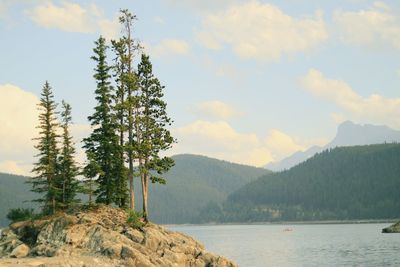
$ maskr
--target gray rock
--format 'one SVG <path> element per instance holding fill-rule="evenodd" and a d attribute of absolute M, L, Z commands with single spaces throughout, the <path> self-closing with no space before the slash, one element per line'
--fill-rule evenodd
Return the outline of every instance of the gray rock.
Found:
<path fill-rule="evenodd" d="M 26 245 L 25 244 L 21 244 L 14 249 L 13 250 L 10 255 L 10 257 L 15 258 L 22 258 L 28 256 L 29 252 L 30 252 L 30 248 Z"/>
<path fill-rule="evenodd" d="M 36 222 L 23 222 L 13 225 L 8 229 L 4 230 L 0 239 L 0 257 L 29 255 L 45 257 L 47 266 L 83 266 L 79 262 L 93 262 L 100 259 L 99 263 L 92 266 L 131 266 L 154 267 L 186 267 L 190 266 L 203 267 L 207 266 L 236 267 L 237 265 L 228 260 L 205 251 L 204 246 L 192 238 L 183 234 L 170 231 L 160 226 L 150 223 L 139 229 L 134 229 L 127 224 L 126 212 L 122 210 L 105 206 L 101 206 L 96 210 L 69 215 L 61 214 Z M 22 249 L 28 247 L 20 240 L 30 240 L 31 250 L 27 252 Z M 0 259 L 0 266 L 7 266 L 3 259 Z M 29 267 L 30 258 L 23 258 Z"/>

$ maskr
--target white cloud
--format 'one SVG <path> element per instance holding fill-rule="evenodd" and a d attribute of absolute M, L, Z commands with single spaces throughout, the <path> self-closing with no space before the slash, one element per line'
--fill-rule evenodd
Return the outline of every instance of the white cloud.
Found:
<path fill-rule="evenodd" d="M 185 1 L 179 0 L 164 0 L 167 2 L 177 7 L 181 7 L 188 8 L 193 11 L 203 13 L 217 10 L 225 8 L 230 5 L 240 2 L 243 2 L 247 0 L 183 0 Z"/>
<path fill-rule="evenodd" d="M 226 120 L 235 117 L 240 116 L 241 114 L 238 110 L 231 106 L 223 102 L 216 100 L 212 101 L 210 101 L 202 102 L 196 105 L 195 109 L 194 107 L 194 112 L 201 117 Z"/>
<path fill-rule="evenodd" d="M 278 60 L 282 54 L 311 50 L 327 39 L 327 31 L 321 14 L 317 13 L 314 17 L 304 18 L 294 18 L 284 13 L 276 6 L 269 4 L 264 4 L 257 1 L 250 1 L 243 4 L 233 6 L 225 11 L 212 15 L 207 16 L 202 23 L 202 28 L 197 34 L 198 40 L 206 47 L 210 49 L 220 49 L 225 45 L 231 46 L 232 50 L 239 56 L 243 58 L 250 58 L 260 60 Z"/>
<path fill-rule="evenodd" d="M 38 124 L 38 117 L 39 113 L 37 109 L 37 105 L 39 101 L 38 97 L 31 93 L 23 90 L 15 85 L 5 84 L 7 85 L 0 85 L 0 165 L 0 172 L 8 172 L 16 174 L 29 175 L 35 160 L 34 156 L 36 152 L 33 145 L 37 142 L 31 139 L 38 136 L 36 127 Z M 71 127 L 71 133 L 74 138 L 76 145 L 78 162 L 83 162 L 85 158 L 80 142 L 83 138 L 87 136 L 90 131 L 90 126 L 83 124 L 73 124 Z"/>
<path fill-rule="evenodd" d="M 342 114 L 335 113 L 331 113 L 330 115 L 331 119 L 336 123 L 334 124 L 340 124 L 344 122 L 345 120 L 346 122 L 346 119 L 344 115 Z"/>
<path fill-rule="evenodd" d="M 297 151 L 301 151 L 306 149 L 307 148 L 302 145 L 297 143 L 294 138 L 283 132 L 276 129 L 274 129 L 270 131 L 268 135 L 265 139 L 265 144 L 268 149 L 270 149 L 275 159 L 279 159 L 292 154 Z"/>
<path fill-rule="evenodd" d="M 84 33 L 91 33 L 100 32 L 105 38 L 114 38 L 118 35 L 119 29 L 119 23 L 117 18 L 109 19 L 106 18 L 101 10 L 97 8 L 97 6 L 93 4 L 84 7 L 76 3 L 64 1 L 59 5 L 55 5 L 52 1 L 47 1 L 31 9 L 28 13 L 33 22 L 42 27 L 58 29 L 62 31 Z"/>
<path fill-rule="evenodd" d="M 0 146 L 1 156 L 0 160 L 5 160 L 3 158 L 5 154 L 10 155 L 19 155 L 25 153 L 27 147 L 32 147 L 33 141 L 30 139 L 35 136 L 36 132 L 35 128 L 38 121 L 38 113 L 36 110 L 36 106 L 39 100 L 34 94 L 25 91 L 13 85 L 7 84 L 5 85 L 0 85 L 0 96 L 1 94 L 0 103 Z"/>
<path fill-rule="evenodd" d="M 336 104 L 348 113 L 349 119 L 356 119 L 360 121 L 378 124 L 385 124 L 394 127 L 400 127 L 400 98 L 389 98 L 376 94 L 372 94 L 368 97 L 364 97 L 357 94 L 345 81 L 329 79 L 325 78 L 321 72 L 312 68 L 307 75 L 302 80 L 303 85 L 308 91 L 317 96 L 332 102 Z"/>
<path fill-rule="evenodd" d="M 381 2 L 375 2 L 369 9 L 357 11 L 335 11 L 333 18 L 341 34 L 341 38 L 346 42 L 357 45 L 365 45 L 374 47 L 384 45 L 389 45 L 394 47 L 400 49 L 400 13 L 391 9 L 389 6 Z"/>
<path fill-rule="evenodd" d="M 178 139 L 178 143 L 173 148 L 171 154 L 188 153 L 200 154 L 225 160 L 238 163 L 259 166 L 263 166 L 272 161 L 279 160 L 299 150 L 305 150 L 306 146 L 298 142 L 298 138 L 294 138 L 276 129 L 271 130 L 268 135 L 262 138 L 253 133 L 241 133 L 237 131 L 225 121 L 217 121 L 213 122 L 201 120 L 198 120 L 190 124 L 173 130 L 174 136 Z"/>
<path fill-rule="evenodd" d="M 158 44 L 154 45 L 145 44 L 145 49 L 151 56 L 156 57 L 164 57 L 180 55 L 187 55 L 190 51 L 190 47 L 188 43 L 186 41 L 178 39 L 165 39 L 161 41 Z"/>
<path fill-rule="evenodd" d="M 17 162 L 13 161 L 2 161 L 4 162 L 0 162 L 0 172 L 13 174 L 18 175 L 30 176 L 31 165 L 25 166 L 20 166 Z"/>

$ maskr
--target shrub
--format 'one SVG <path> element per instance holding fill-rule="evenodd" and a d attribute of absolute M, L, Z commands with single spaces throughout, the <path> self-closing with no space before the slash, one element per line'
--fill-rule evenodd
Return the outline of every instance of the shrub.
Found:
<path fill-rule="evenodd" d="M 7 217 L 12 223 L 20 221 L 24 221 L 26 220 L 33 219 L 35 216 L 33 209 L 19 208 L 15 208 L 17 209 L 10 209 L 7 215 Z"/>
<path fill-rule="evenodd" d="M 143 215 L 141 212 L 137 212 L 133 210 L 128 210 L 127 213 L 127 222 L 131 227 L 136 228 L 140 228 L 144 226 L 145 224 L 143 220 Z"/>

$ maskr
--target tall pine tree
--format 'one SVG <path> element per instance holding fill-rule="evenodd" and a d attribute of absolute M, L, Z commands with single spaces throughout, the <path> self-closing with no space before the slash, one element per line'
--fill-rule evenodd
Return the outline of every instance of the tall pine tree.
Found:
<path fill-rule="evenodd" d="M 127 66 L 126 62 L 127 58 L 126 50 L 127 50 L 125 39 L 121 39 L 117 41 L 113 40 L 112 45 L 113 50 L 116 56 L 113 67 L 116 86 L 116 89 L 113 96 L 114 104 L 114 110 L 116 118 L 117 128 L 118 133 L 119 137 L 120 155 L 121 160 L 124 164 L 125 160 L 125 146 L 126 118 L 126 101 L 127 87 L 125 82 L 125 78 L 127 74 Z M 117 189 L 117 202 L 120 207 L 126 207 L 129 201 L 127 186 L 128 170 L 123 166 L 120 170 L 122 171 L 118 176 L 119 178 L 116 185 Z"/>
<path fill-rule="evenodd" d="M 126 96 L 124 104 L 124 108 L 126 113 L 126 122 L 127 140 L 125 146 L 125 150 L 127 155 L 129 170 L 128 176 L 129 178 L 129 187 L 130 209 L 134 210 L 135 206 L 134 181 L 135 171 L 135 159 L 140 159 L 135 150 L 136 143 L 140 135 L 139 120 L 139 112 L 140 108 L 139 105 L 140 92 L 137 86 L 137 75 L 135 72 L 133 65 L 135 53 L 136 53 L 140 46 L 137 44 L 132 36 L 133 27 L 133 23 L 136 18 L 136 16 L 132 14 L 126 9 L 121 11 L 121 15 L 119 19 L 123 29 L 124 36 L 121 38 L 120 43 L 123 47 L 124 53 L 121 58 L 121 62 L 124 66 L 124 72 L 121 76 L 121 81 L 126 88 Z M 142 161 L 138 160 L 139 165 L 141 165 Z"/>
<path fill-rule="evenodd" d="M 63 100 L 62 105 L 61 119 L 62 125 L 62 146 L 60 155 L 59 160 L 59 173 L 57 181 L 58 185 L 56 186 L 61 189 L 61 193 L 57 202 L 60 203 L 61 209 L 67 209 L 73 206 L 80 201 L 76 198 L 77 189 L 78 191 L 79 182 L 76 178 L 79 172 L 77 165 L 74 159 L 75 154 L 75 150 L 74 145 L 70 131 L 70 126 L 72 121 L 71 112 L 71 106 Z"/>
<path fill-rule="evenodd" d="M 38 142 L 35 146 L 39 153 L 35 156 L 39 159 L 34 165 L 32 172 L 37 174 L 28 181 L 32 184 L 32 191 L 41 194 L 42 197 L 33 201 L 42 203 L 42 209 L 43 213 L 48 214 L 55 213 L 57 208 L 57 200 L 61 193 L 60 188 L 57 187 L 58 181 L 58 167 L 57 160 L 59 151 L 57 147 L 57 128 L 58 126 L 56 109 L 57 105 L 54 100 L 52 89 L 47 81 L 46 81 L 43 87 L 38 108 L 40 112 L 39 117 L 39 124 L 37 128 L 39 129 L 39 137 L 34 139 L 38 141 Z"/>
<path fill-rule="evenodd" d="M 110 66 L 107 64 L 106 57 L 107 46 L 104 38 L 100 37 L 95 43 L 96 47 L 93 50 L 95 55 L 91 58 L 97 63 L 95 70 L 94 78 L 95 78 L 97 85 L 95 92 L 97 103 L 94 114 L 88 118 L 93 129 L 92 133 L 89 137 L 84 139 L 84 146 L 87 155 L 98 166 L 97 187 L 95 192 L 97 195 L 96 202 L 100 203 L 104 203 L 108 205 L 116 201 L 117 196 L 118 176 L 121 172 L 120 168 L 124 165 L 121 161 L 121 149 L 118 142 L 117 127 L 113 113 L 112 106 L 112 88 L 110 84 Z"/>
<path fill-rule="evenodd" d="M 148 221 L 148 191 L 149 180 L 153 183 L 158 183 L 165 184 L 165 180 L 161 175 L 169 170 L 174 164 L 173 159 L 168 157 L 161 157 L 159 153 L 170 148 L 175 141 L 167 127 L 171 125 L 172 121 L 168 116 L 166 110 L 167 103 L 162 99 L 164 95 L 163 92 L 164 86 L 162 86 L 157 78 L 153 75 L 152 65 L 148 56 L 142 53 L 140 65 L 138 67 L 138 72 L 139 88 L 142 92 L 140 105 L 142 110 L 140 123 L 141 125 L 141 139 L 138 147 L 139 153 L 142 157 L 143 163 L 140 167 L 142 188 L 143 206 L 144 220 Z"/>

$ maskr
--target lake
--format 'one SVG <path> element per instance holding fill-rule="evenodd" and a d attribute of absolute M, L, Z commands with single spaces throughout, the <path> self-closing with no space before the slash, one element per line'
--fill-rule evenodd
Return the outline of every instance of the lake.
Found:
<path fill-rule="evenodd" d="M 187 234 L 202 242 L 210 252 L 224 256 L 234 261 L 243 267 L 294 266 L 400 266 L 400 234 L 382 234 L 381 229 L 391 224 L 314 224 L 312 225 L 227 225 L 205 226 L 170 226 L 169 229 Z"/>

